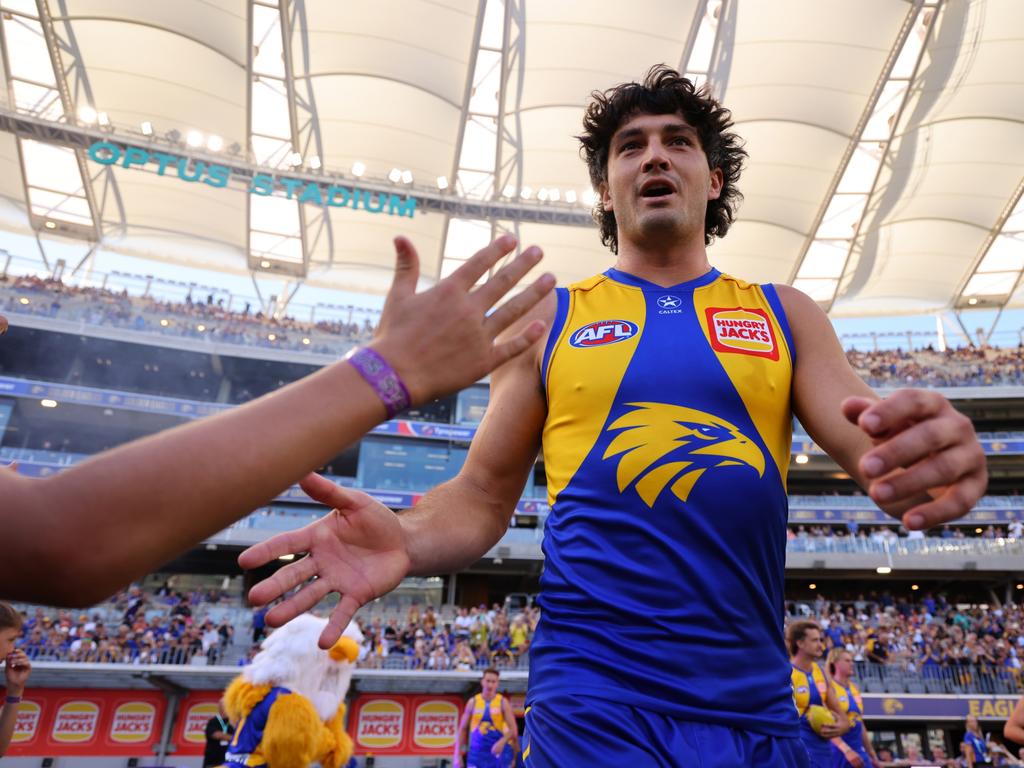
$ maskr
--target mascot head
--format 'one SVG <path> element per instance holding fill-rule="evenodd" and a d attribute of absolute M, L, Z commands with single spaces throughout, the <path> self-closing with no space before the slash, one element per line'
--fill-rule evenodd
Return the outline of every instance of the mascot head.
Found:
<path fill-rule="evenodd" d="M 253 685 L 275 685 L 285 687 L 308 698 L 324 721 L 334 716 L 340 704 L 344 702 L 364 636 L 355 622 L 350 623 L 337 643 L 327 651 L 318 648 L 318 640 L 328 621 L 309 614 L 302 614 L 274 632 L 262 644 L 262 649 L 242 674 Z"/>

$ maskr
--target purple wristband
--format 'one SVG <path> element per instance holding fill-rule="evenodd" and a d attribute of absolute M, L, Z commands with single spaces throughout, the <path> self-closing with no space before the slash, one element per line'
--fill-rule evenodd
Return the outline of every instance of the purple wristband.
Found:
<path fill-rule="evenodd" d="M 18 704 L 22 702 L 23 698 L 22 696 L 15 696 L 7 695 L 5 699 L 5 704 Z"/>
<path fill-rule="evenodd" d="M 408 390 L 398 375 L 377 351 L 367 347 L 357 347 L 347 357 L 348 362 L 355 368 L 371 387 L 385 406 L 388 418 L 392 418 L 400 412 L 410 407 L 411 399 Z"/>

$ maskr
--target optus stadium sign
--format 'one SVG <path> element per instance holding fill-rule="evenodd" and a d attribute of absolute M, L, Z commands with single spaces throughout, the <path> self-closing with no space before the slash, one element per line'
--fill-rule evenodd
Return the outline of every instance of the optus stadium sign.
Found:
<path fill-rule="evenodd" d="M 245 175 L 235 172 L 229 166 L 133 146 L 123 147 L 117 143 L 101 140 L 91 144 L 86 152 L 91 160 L 102 165 L 143 169 L 155 164 L 155 171 L 159 176 L 174 175 L 184 182 L 199 183 L 216 188 L 225 188 L 233 179 L 245 184 L 249 194 L 264 196 L 279 194 L 302 203 L 341 208 L 348 207 L 373 213 L 412 217 L 416 209 L 416 198 L 360 189 L 349 186 L 321 183 L 274 174 L 260 173 Z"/>

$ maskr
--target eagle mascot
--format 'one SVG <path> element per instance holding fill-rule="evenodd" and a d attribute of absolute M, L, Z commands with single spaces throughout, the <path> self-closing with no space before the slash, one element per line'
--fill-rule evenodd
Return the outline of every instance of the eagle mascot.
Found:
<path fill-rule="evenodd" d="M 225 766 L 253 768 L 306 768 L 316 761 L 324 768 L 344 768 L 355 765 L 352 742 L 344 728 L 345 700 L 363 636 L 355 622 L 349 625 L 337 643 L 327 651 L 318 648 L 318 639 L 328 621 L 305 613 L 272 633 L 263 643 L 252 663 L 228 686 L 223 697 L 225 709 L 237 731 L 227 750 Z"/>

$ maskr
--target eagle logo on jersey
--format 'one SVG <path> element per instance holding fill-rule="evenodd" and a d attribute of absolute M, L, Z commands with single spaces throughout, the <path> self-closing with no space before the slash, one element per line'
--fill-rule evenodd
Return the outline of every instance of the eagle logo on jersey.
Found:
<path fill-rule="evenodd" d="M 634 480 L 637 492 L 648 506 L 652 506 L 666 486 L 670 484 L 673 494 L 685 502 L 699 479 L 709 469 L 726 466 L 747 466 L 757 471 L 759 477 L 763 476 L 765 465 L 764 453 L 755 442 L 741 433 L 735 425 L 706 412 L 670 404 L 642 402 L 627 404 L 635 409 L 620 417 L 608 427 L 608 431 L 624 430 L 615 436 L 604 455 L 604 460 L 621 455 L 617 470 L 618 489 L 622 493 Z"/>

